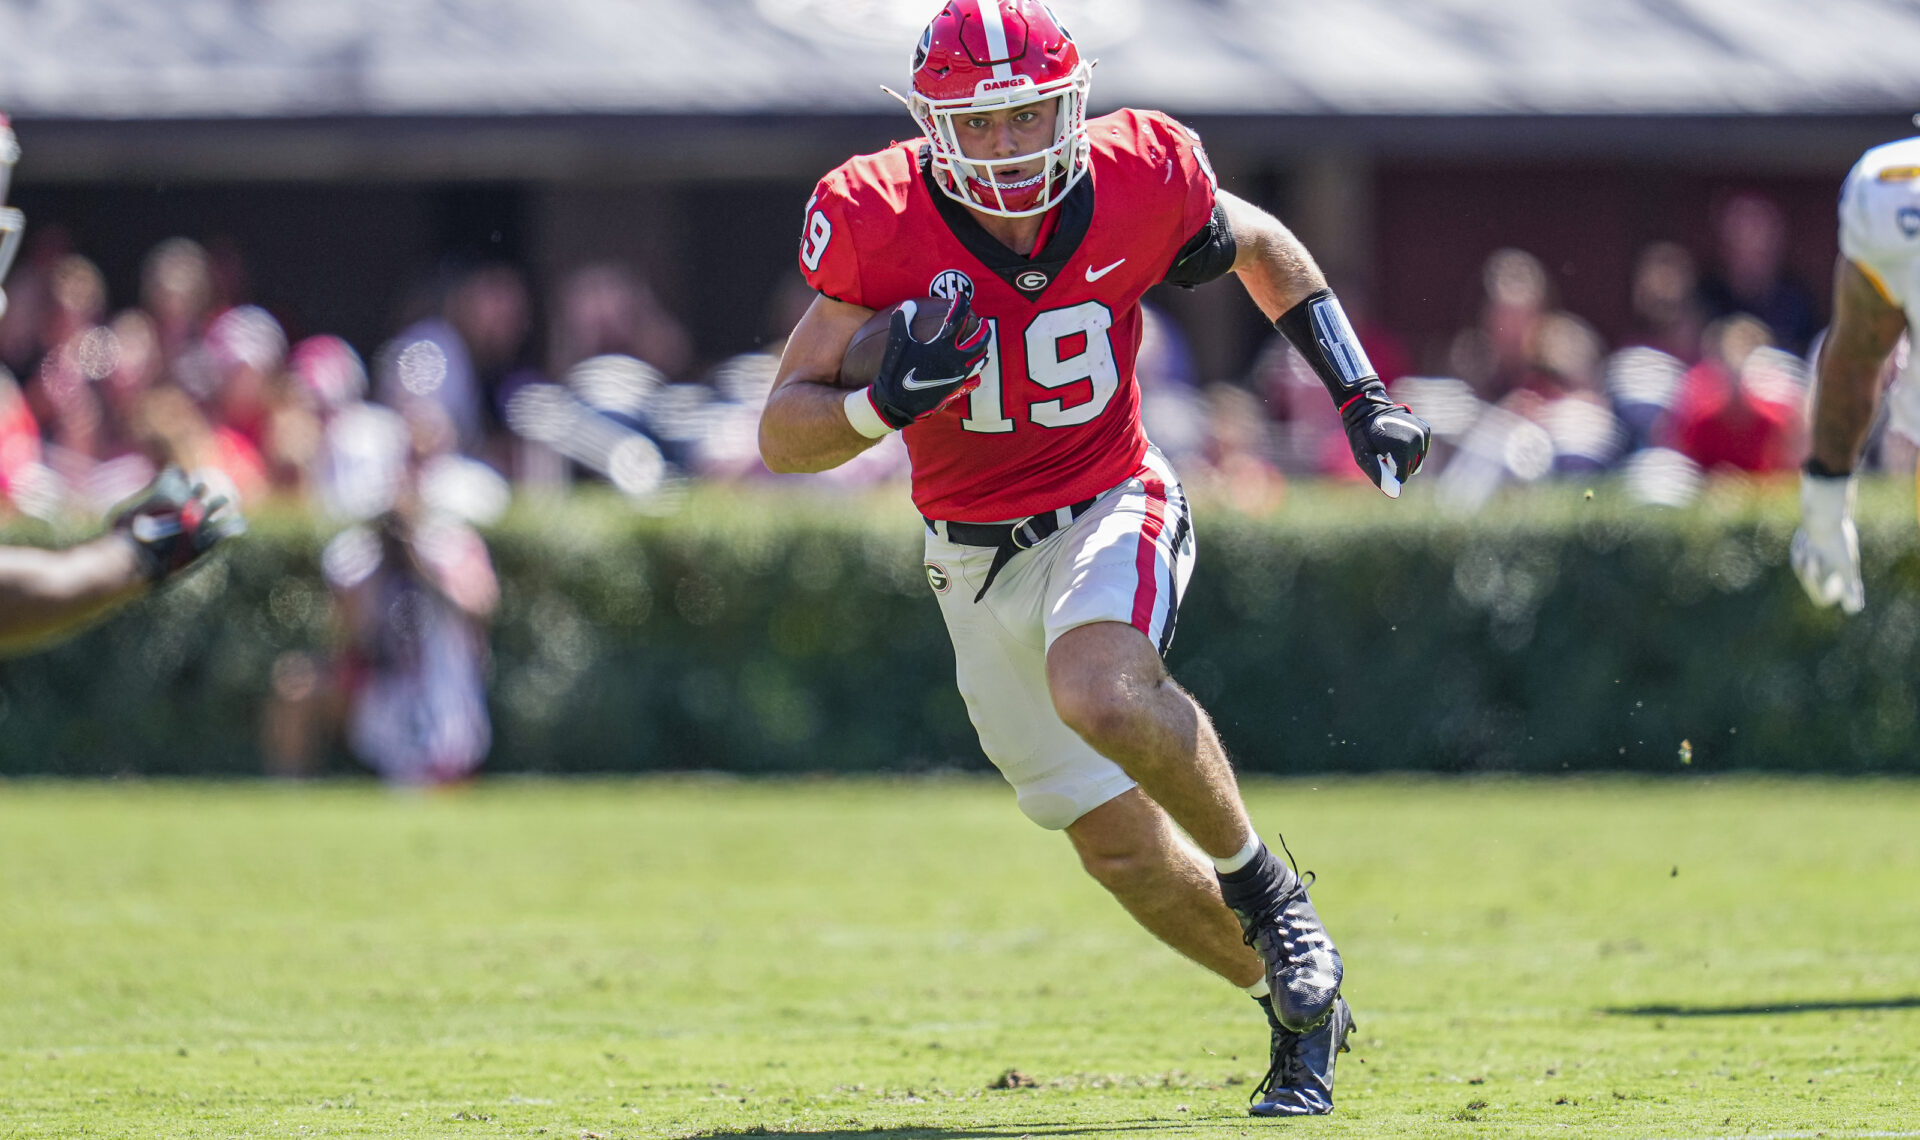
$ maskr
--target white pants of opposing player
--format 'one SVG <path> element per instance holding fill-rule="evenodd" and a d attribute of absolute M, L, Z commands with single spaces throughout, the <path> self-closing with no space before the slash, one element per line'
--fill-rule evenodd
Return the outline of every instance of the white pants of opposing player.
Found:
<path fill-rule="evenodd" d="M 1088 746 L 1056 713 L 1046 677 L 1046 652 L 1064 632 L 1108 620 L 1134 626 L 1163 653 L 1171 640 L 1177 609 L 1194 565 L 1195 547 L 1188 504 L 1172 468 L 1158 451 L 1150 449 L 1139 473 L 1101 495 L 1086 513 L 1005 565 L 982 601 L 974 600 L 992 562 L 994 550 L 949 542 L 942 523 L 926 539 L 926 566 L 955 648 L 958 684 L 986 755 L 1016 790 L 1020 809 L 1040 826 L 1058 830 L 1135 785 L 1120 767 Z"/>

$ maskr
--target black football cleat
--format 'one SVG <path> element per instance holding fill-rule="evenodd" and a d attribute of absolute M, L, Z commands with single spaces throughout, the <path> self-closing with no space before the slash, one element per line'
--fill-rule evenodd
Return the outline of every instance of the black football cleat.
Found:
<path fill-rule="evenodd" d="M 1281 1024 L 1296 1033 L 1311 1032 L 1331 1013 L 1343 979 L 1343 962 L 1308 896 L 1307 881 L 1265 849 L 1258 860 L 1240 872 L 1219 876 L 1223 897 L 1240 922 L 1247 944 L 1261 956 L 1272 993 L 1274 1009 Z"/>
<path fill-rule="evenodd" d="M 1271 1062 L 1269 1070 L 1251 1096 L 1249 1110 L 1252 1116 L 1273 1117 L 1322 1115 L 1332 1112 L 1335 1065 L 1339 1053 L 1351 1051 L 1346 1039 L 1355 1026 L 1345 999 L 1337 998 L 1321 1025 L 1309 1033 L 1297 1033 L 1286 1028 L 1280 1021 L 1270 1000 L 1264 997 L 1259 1001 L 1267 1014 L 1271 1032 Z"/>

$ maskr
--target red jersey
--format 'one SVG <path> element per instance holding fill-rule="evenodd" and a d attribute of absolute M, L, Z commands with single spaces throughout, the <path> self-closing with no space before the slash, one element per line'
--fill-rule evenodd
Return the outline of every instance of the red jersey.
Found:
<path fill-rule="evenodd" d="M 907 299 L 971 292 L 973 312 L 992 324 L 992 350 L 978 389 L 903 432 L 911 459 L 914 502 L 924 516 L 944 521 L 989 522 L 1017 519 L 1086 499 L 1135 475 L 1147 447 L 1134 368 L 1141 335 L 1140 296 L 1167 276 L 1182 248 L 1208 225 L 1215 206 L 1215 181 L 1195 133 L 1161 113 L 1123 110 L 1087 122 L 1091 168 L 1047 220 L 1033 257 L 1021 257 L 986 233 L 969 210 L 932 185 L 918 138 L 849 160 L 822 179 L 808 205 L 800 258 L 809 285 L 831 298 L 877 311 Z"/>

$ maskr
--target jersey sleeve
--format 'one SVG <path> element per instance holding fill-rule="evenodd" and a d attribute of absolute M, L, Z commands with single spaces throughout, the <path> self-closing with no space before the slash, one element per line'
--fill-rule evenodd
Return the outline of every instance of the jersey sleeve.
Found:
<path fill-rule="evenodd" d="M 1889 302 L 1905 308 L 1916 299 L 1908 294 L 1912 260 L 1920 256 L 1920 167 L 1900 158 L 1920 159 L 1920 148 L 1903 155 L 1883 153 L 1894 148 L 1882 148 L 1868 154 L 1852 169 L 1842 189 L 1839 207 L 1839 243 L 1842 254 L 1872 280 Z"/>
<path fill-rule="evenodd" d="M 1198 133 L 1168 116 L 1155 112 L 1141 117 L 1142 151 L 1164 163 L 1162 181 L 1168 190 L 1167 210 L 1177 211 L 1178 221 L 1173 239 L 1177 250 L 1164 277 L 1171 283 L 1189 287 L 1218 277 L 1232 265 L 1231 235 L 1217 209 L 1218 182 Z M 1226 258 L 1224 267 L 1219 263 L 1223 250 Z"/>
<path fill-rule="evenodd" d="M 1214 211 L 1218 182 L 1198 133 L 1185 125 L 1163 114 L 1154 113 L 1147 117 L 1148 128 L 1156 136 L 1152 141 L 1163 147 L 1171 163 L 1168 181 L 1181 188 L 1181 221 L 1179 236 L 1182 243 L 1193 237 L 1210 219 Z"/>
<path fill-rule="evenodd" d="M 868 308 L 863 291 L 858 254 L 851 230 L 853 208 L 842 171 L 835 171 L 820 181 L 807 204 L 799 250 L 800 266 L 807 282 L 813 289 L 835 300 Z"/>

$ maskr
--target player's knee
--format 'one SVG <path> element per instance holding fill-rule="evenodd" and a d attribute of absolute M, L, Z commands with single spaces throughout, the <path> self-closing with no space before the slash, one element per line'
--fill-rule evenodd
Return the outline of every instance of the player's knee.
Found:
<path fill-rule="evenodd" d="M 1065 724 L 1097 750 L 1108 753 L 1110 749 L 1136 737 L 1139 718 L 1141 714 L 1140 702 L 1124 683 L 1109 677 L 1092 678 L 1077 677 L 1054 680 L 1051 689 L 1055 710 Z"/>

